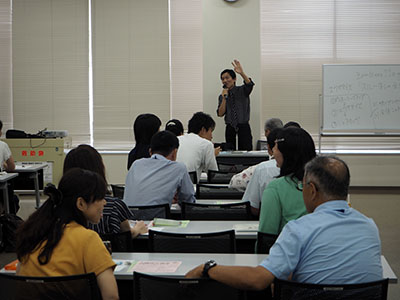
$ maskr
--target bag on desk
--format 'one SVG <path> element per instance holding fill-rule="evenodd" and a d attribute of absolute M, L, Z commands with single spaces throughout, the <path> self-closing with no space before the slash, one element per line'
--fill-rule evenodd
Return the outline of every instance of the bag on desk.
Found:
<path fill-rule="evenodd" d="M 23 220 L 19 217 L 15 215 L 11 214 L 4 214 L 0 216 L 0 226 L 1 230 L 0 235 L 0 252 L 4 251 L 9 252 L 15 252 L 16 242 L 16 231 L 19 226 L 23 223 Z"/>

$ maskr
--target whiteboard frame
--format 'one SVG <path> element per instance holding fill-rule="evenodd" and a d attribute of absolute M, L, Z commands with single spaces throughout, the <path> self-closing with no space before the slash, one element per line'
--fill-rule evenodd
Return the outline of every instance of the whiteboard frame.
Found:
<path fill-rule="evenodd" d="M 322 90 L 319 96 L 320 112 L 320 116 L 319 121 L 320 121 L 318 142 L 319 154 L 321 154 L 322 150 L 322 137 L 325 136 L 329 137 L 330 136 L 335 137 L 342 136 L 351 137 L 349 136 L 359 137 L 363 136 L 380 137 L 388 136 L 389 137 L 400 137 L 400 130 L 360 130 L 330 130 L 324 129 L 324 83 L 325 85 L 324 68 L 326 66 L 395 66 L 400 67 L 400 64 L 322 64 Z"/>
<path fill-rule="evenodd" d="M 358 130 L 354 129 L 344 130 L 345 129 L 337 130 L 330 130 L 324 129 L 324 84 L 325 86 L 324 67 L 327 66 L 384 66 L 393 66 L 400 67 L 400 64 L 322 64 L 322 92 L 320 98 L 320 136 L 386 136 L 384 135 L 393 136 L 400 136 L 400 129 L 386 130 L 388 129 L 382 130 L 364 130 L 362 129 Z"/>

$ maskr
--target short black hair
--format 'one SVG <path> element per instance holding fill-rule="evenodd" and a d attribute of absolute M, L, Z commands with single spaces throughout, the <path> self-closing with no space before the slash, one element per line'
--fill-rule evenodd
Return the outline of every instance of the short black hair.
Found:
<path fill-rule="evenodd" d="M 229 75 L 233 78 L 231 79 L 236 79 L 236 73 L 231 69 L 226 69 L 222 71 L 220 75 L 221 80 L 222 79 L 222 75 L 225 73 L 229 73 Z"/>
<path fill-rule="evenodd" d="M 151 140 L 150 147 L 152 154 L 160 154 L 164 156 L 168 156 L 171 152 L 179 147 L 179 141 L 177 137 L 172 133 L 168 131 L 161 131 L 155 134 L 154 134 Z"/>
<path fill-rule="evenodd" d="M 3 126 L 3 124 L 1 120 L 0 121 L 0 130 L 2 130 Z"/>
<path fill-rule="evenodd" d="M 177 136 L 182 135 L 184 132 L 184 128 L 182 123 L 177 119 L 172 119 L 168 121 L 165 126 L 165 130 L 169 131 L 173 133 Z"/>
<path fill-rule="evenodd" d="M 208 114 L 201 112 L 196 112 L 189 121 L 188 124 L 188 133 L 192 133 L 199 134 L 199 133 L 203 127 L 207 132 L 211 127 L 212 131 L 215 127 L 215 122 L 212 117 Z"/>
<path fill-rule="evenodd" d="M 149 145 L 152 137 L 156 132 L 158 132 L 161 125 L 161 121 L 156 115 L 148 113 L 144 114 L 141 114 L 136 118 L 134 122 L 133 129 L 135 137 L 136 144 Z"/>
<path fill-rule="evenodd" d="M 286 124 L 284 124 L 283 128 L 294 127 L 301 128 L 300 124 L 298 122 L 292 121 L 287 122 Z"/>
<path fill-rule="evenodd" d="M 347 164 L 342 160 L 334 156 L 317 156 L 305 165 L 305 179 L 310 180 L 314 180 L 320 192 L 324 194 L 330 199 L 343 200 L 347 198 L 350 181 L 350 173 Z"/>
<path fill-rule="evenodd" d="M 303 129 L 295 127 L 289 127 L 283 129 L 277 134 L 278 150 L 282 153 L 283 161 L 280 171 L 280 175 L 277 177 L 289 176 L 295 181 L 294 177 L 298 180 L 302 180 L 304 173 L 304 165 L 309 161 L 316 156 L 314 141 L 309 133 Z"/>

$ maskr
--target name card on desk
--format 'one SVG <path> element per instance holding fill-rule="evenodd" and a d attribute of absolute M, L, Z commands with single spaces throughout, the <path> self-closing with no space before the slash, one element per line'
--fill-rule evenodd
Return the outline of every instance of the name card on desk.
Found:
<path fill-rule="evenodd" d="M 235 224 L 233 227 L 234 230 L 237 231 L 258 231 L 258 224 Z"/>

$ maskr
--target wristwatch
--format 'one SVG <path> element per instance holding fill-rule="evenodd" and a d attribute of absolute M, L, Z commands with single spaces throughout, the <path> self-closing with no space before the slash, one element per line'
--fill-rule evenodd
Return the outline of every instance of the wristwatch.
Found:
<path fill-rule="evenodd" d="M 207 277 L 208 279 L 209 275 L 208 273 L 209 271 L 209 270 L 217 265 L 217 264 L 214 260 L 211 260 L 207 261 L 204 265 L 204 266 L 202 274 L 203 277 Z"/>

